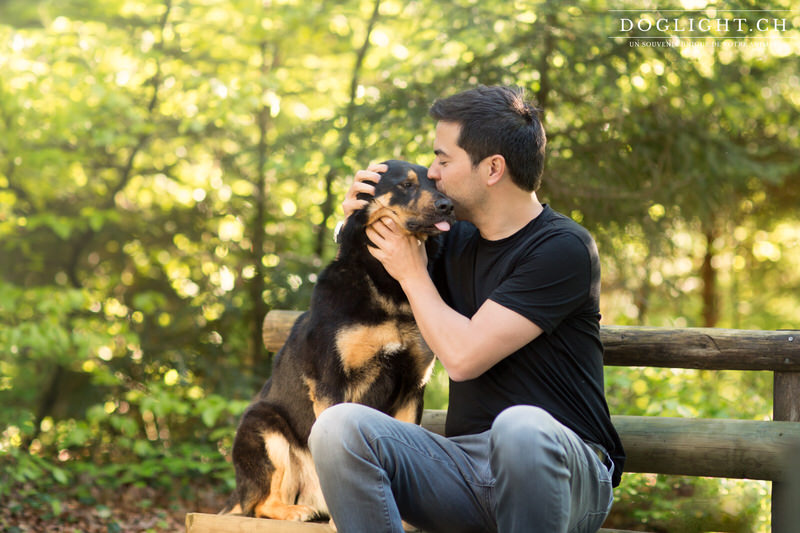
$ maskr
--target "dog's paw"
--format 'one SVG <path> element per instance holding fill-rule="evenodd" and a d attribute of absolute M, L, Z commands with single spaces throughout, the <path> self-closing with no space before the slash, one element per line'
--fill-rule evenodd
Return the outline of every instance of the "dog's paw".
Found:
<path fill-rule="evenodd" d="M 319 516 L 317 510 L 311 507 L 303 505 L 276 505 L 272 504 L 268 509 L 265 505 L 257 508 L 255 514 L 259 518 L 271 518 L 281 520 L 298 521 L 302 522 L 311 520 Z"/>
<path fill-rule="evenodd" d="M 318 513 L 316 509 L 303 505 L 293 505 L 288 507 L 291 508 L 288 520 L 303 521 L 309 521 L 317 517 Z"/>
<path fill-rule="evenodd" d="M 217 514 L 221 515 L 241 515 L 243 514 L 242 510 L 241 505 L 237 503 L 233 507 L 227 506 Z"/>

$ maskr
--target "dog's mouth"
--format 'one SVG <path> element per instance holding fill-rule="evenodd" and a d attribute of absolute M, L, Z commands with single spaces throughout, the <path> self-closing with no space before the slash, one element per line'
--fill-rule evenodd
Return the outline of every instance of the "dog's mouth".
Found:
<path fill-rule="evenodd" d="M 443 217 L 416 219 L 411 219 L 407 220 L 405 225 L 407 230 L 411 233 L 415 234 L 434 235 L 449 231 L 455 220 L 451 215 L 446 217 Z"/>

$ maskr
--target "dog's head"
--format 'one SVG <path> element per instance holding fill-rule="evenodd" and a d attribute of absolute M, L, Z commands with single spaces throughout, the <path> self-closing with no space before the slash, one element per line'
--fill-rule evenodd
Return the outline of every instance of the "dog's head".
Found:
<path fill-rule="evenodd" d="M 452 201 L 436 189 L 434 182 L 427 175 L 427 169 L 422 166 L 398 160 L 384 161 L 389 170 L 381 174 L 381 178 L 375 186 L 375 196 L 364 195 L 359 197 L 369 201 L 366 210 L 366 225 L 370 225 L 382 217 L 392 218 L 400 229 L 421 239 L 449 230 L 454 221 Z"/>

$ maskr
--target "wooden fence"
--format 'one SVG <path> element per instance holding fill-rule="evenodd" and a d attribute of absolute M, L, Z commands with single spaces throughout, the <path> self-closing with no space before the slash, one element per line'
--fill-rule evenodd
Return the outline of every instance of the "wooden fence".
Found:
<path fill-rule="evenodd" d="M 600 335 L 605 348 L 604 363 L 613 366 L 654 367 L 717 370 L 744 370 L 773 372 L 773 421 L 679 418 L 648 416 L 611 416 L 628 455 L 624 471 L 631 472 L 767 480 L 772 481 L 772 530 L 776 533 L 794 533 L 800 525 L 800 331 L 767 331 L 688 328 L 675 329 L 627 326 L 602 326 Z M 272 310 L 264 321 L 263 336 L 266 348 L 276 352 L 282 345 L 299 312 Z M 445 411 L 425 410 L 422 425 L 433 431 L 443 433 Z M 188 516 L 195 525 L 191 533 L 237 529 L 205 529 L 201 524 L 218 524 L 218 519 L 196 514 Z"/>

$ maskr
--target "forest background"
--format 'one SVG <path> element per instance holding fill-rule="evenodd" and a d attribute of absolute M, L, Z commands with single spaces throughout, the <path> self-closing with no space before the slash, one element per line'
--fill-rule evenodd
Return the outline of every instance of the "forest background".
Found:
<path fill-rule="evenodd" d="M 765 12 L 750 12 L 747 27 L 757 39 L 742 39 L 733 31 L 696 32 L 660 40 L 674 45 L 655 48 L 639 28 L 621 33 L 620 17 L 653 21 L 664 14 L 656 2 L 458 0 L 0 0 L 0 529 L 27 532 L 58 526 L 64 530 L 173 530 L 186 510 L 216 511 L 234 485 L 229 455 L 238 416 L 271 371 L 271 355 L 261 346 L 260 323 L 269 308 L 305 308 L 318 271 L 335 253 L 332 230 L 353 171 L 384 159 L 432 160 L 432 123 L 426 111 L 434 99 L 480 83 L 523 86 L 542 108 L 550 143 L 541 199 L 593 231 L 603 262 L 602 323 L 677 327 L 797 328 L 800 315 L 800 2 L 772 0 Z M 769 483 L 626 474 L 608 525 L 649 531 L 769 531 Z M 612 414 L 771 418 L 771 376 L 748 372 L 713 372 L 654 368 L 606 368 L 606 388 Z M 766 9 L 748 1 L 676 3 L 670 17 L 733 18 L 740 10 Z M 446 408 L 446 378 L 437 372 L 426 396 L 427 407 Z M 785 23 L 762 29 L 753 16 Z"/>

